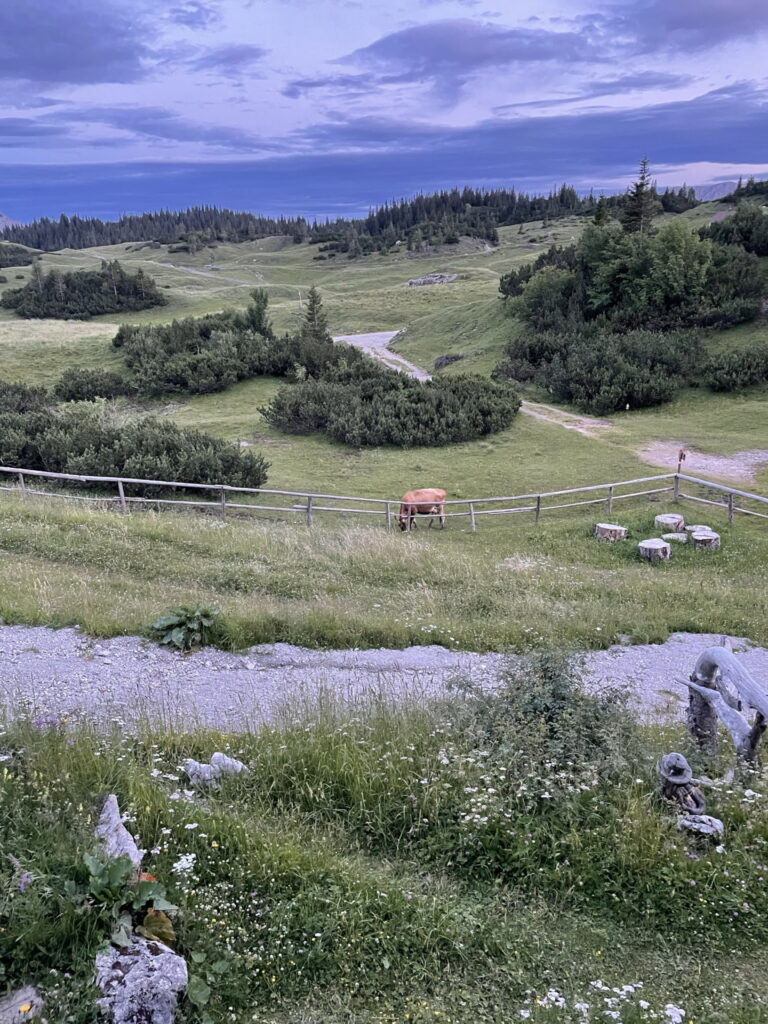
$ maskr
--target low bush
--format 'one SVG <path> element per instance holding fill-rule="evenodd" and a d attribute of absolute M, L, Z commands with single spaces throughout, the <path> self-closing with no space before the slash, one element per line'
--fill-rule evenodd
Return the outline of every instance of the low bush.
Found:
<path fill-rule="evenodd" d="M 768 344 L 741 351 L 724 353 L 712 358 L 705 364 L 702 374 L 703 381 L 713 390 L 723 392 L 739 390 L 749 387 L 768 384 Z"/>
<path fill-rule="evenodd" d="M 698 337 L 690 332 L 665 333 L 646 331 L 634 331 L 622 334 L 603 329 L 583 327 L 574 331 L 526 332 L 507 347 L 506 357 L 494 370 L 494 378 L 535 382 L 562 400 L 572 402 L 587 412 L 600 415 L 627 408 L 641 408 L 661 404 L 669 399 L 695 373 L 702 351 Z"/>
<path fill-rule="evenodd" d="M 53 394 L 61 401 L 91 401 L 97 398 L 112 398 L 130 394 L 133 389 L 130 384 L 117 374 L 107 371 L 95 369 L 83 369 L 71 368 L 65 372 L 53 388 Z"/>
<path fill-rule="evenodd" d="M 179 480 L 191 483 L 224 483 L 237 486 L 260 487 L 266 482 L 269 465 L 260 454 L 250 451 L 242 453 L 225 442 L 193 429 L 178 427 L 171 422 L 153 417 L 116 422 L 104 400 L 57 406 L 44 390 L 0 382 L 0 464 L 24 468 L 76 474 L 162 480 Z M 149 496 L 167 496 L 169 490 L 143 485 L 127 485 L 126 494 Z"/>
<path fill-rule="evenodd" d="M 270 425 L 290 433 L 324 432 L 333 439 L 355 447 L 389 445 L 404 447 L 437 446 L 466 441 L 505 429 L 510 425 L 520 406 L 520 399 L 516 389 L 506 383 L 490 383 L 484 378 L 466 375 L 440 378 L 424 382 L 377 367 L 369 360 L 355 371 L 338 373 L 335 379 L 309 380 L 280 390 L 269 405 L 261 410 Z"/>

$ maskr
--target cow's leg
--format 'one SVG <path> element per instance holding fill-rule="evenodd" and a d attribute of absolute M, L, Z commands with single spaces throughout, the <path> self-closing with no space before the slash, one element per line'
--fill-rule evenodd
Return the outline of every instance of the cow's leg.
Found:
<path fill-rule="evenodd" d="M 439 505 L 441 530 L 445 528 L 446 522 L 445 510 L 444 505 Z"/>

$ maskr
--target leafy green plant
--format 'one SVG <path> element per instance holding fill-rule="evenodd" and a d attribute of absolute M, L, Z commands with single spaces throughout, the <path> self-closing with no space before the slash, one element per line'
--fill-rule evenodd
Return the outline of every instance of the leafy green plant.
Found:
<path fill-rule="evenodd" d="M 175 940 L 175 933 L 166 912 L 176 910 L 176 906 L 166 899 L 164 886 L 152 876 L 135 870 L 128 856 L 104 860 L 91 854 L 85 854 L 83 860 L 89 872 L 87 883 L 83 887 L 71 878 L 65 882 L 65 893 L 74 904 L 85 909 L 97 909 L 109 928 L 110 942 L 118 946 L 128 945 L 133 930 L 149 939 L 157 939 L 171 946 Z M 135 922 L 142 922 L 135 927 Z"/>
<path fill-rule="evenodd" d="M 171 646 L 183 651 L 189 651 L 197 647 L 205 646 L 210 643 L 216 619 L 220 613 L 218 609 L 206 606 L 179 606 L 158 619 L 152 624 L 151 629 L 157 636 L 161 645 Z"/>

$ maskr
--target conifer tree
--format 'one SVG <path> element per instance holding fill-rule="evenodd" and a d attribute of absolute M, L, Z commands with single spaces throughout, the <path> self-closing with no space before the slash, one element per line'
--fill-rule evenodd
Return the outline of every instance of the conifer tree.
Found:
<path fill-rule="evenodd" d="M 640 165 L 639 176 L 628 191 L 622 218 L 624 230 L 630 233 L 648 234 L 659 205 L 655 187 L 650 176 L 648 159 L 644 157 Z"/>

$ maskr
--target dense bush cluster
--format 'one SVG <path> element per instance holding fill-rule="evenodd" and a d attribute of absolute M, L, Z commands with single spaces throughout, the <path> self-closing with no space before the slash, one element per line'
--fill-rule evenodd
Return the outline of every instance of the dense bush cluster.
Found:
<path fill-rule="evenodd" d="M 170 422 L 153 417 L 123 421 L 115 418 L 103 403 L 56 405 L 44 389 L 0 382 L 0 463 L 9 466 L 66 473 L 182 481 L 193 483 L 225 483 L 237 486 L 260 487 L 266 482 L 268 464 L 259 454 L 250 451 L 243 453 L 224 442 L 193 429 L 180 428 Z M 157 489 L 136 485 L 126 488 L 128 493 L 152 496 Z"/>
<path fill-rule="evenodd" d="M 732 216 L 702 229 L 702 237 L 711 239 L 719 244 L 733 244 L 740 245 L 749 252 L 754 253 L 758 256 L 768 256 L 768 215 L 758 203 L 745 201 L 740 203 Z"/>
<path fill-rule="evenodd" d="M 112 340 L 115 347 L 122 350 L 127 366 L 133 373 L 137 388 L 142 394 L 186 393 L 191 394 L 221 391 L 240 380 L 262 375 L 292 377 L 316 376 L 341 363 L 352 364 L 365 358 L 358 350 L 342 345 L 335 345 L 325 325 L 310 330 L 305 326 L 299 335 L 275 337 L 267 315 L 267 293 L 261 289 L 252 292 L 252 303 L 242 312 L 230 310 L 197 318 L 175 320 L 168 324 L 141 326 L 123 325 Z M 314 288 L 310 293 L 306 318 L 316 317 L 320 299 Z"/>
<path fill-rule="evenodd" d="M 69 368 L 54 386 L 53 391 L 54 396 L 61 401 L 92 401 L 98 398 L 108 399 L 131 394 L 135 389 L 123 378 L 112 372 L 96 369 L 87 369 Z"/>
<path fill-rule="evenodd" d="M 715 391 L 733 391 L 757 385 L 768 385 L 768 344 L 751 349 L 725 353 L 711 358 L 703 369 L 704 382 Z"/>
<path fill-rule="evenodd" d="M 438 446 L 470 440 L 505 429 L 510 425 L 520 405 L 517 390 L 507 384 L 491 383 L 481 377 L 467 376 L 444 377 L 424 383 L 366 362 L 351 372 L 344 370 L 326 379 L 305 381 L 280 391 L 262 413 L 273 426 L 290 433 L 324 432 L 333 439 L 352 446 L 395 445 L 403 447 Z"/>
<path fill-rule="evenodd" d="M 103 261 L 100 270 L 66 272 L 52 270 L 45 275 L 38 261 L 34 263 L 32 279 L 22 288 L 6 291 L 0 299 L 0 305 L 15 311 L 18 316 L 29 318 L 85 319 L 100 314 L 139 310 L 166 304 L 167 300 L 153 280 L 140 269 L 134 274 L 127 273 L 117 261 Z"/>
<path fill-rule="evenodd" d="M 0 269 L 31 264 L 34 258 L 34 254 L 28 249 L 23 246 L 6 243 L 0 243 Z"/>
<path fill-rule="evenodd" d="M 621 334 L 605 328 L 583 327 L 573 331 L 551 330 L 539 333 L 528 331 L 508 346 L 506 358 L 495 369 L 494 378 L 536 382 L 546 388 L 559 399 L 572 402 L 587 412 L 600 415 L 619 409 L 648 407 L 668 401 L 693 372 L 702 348 L 697 337 L 689 332 L 666 333 L 647 331 L 633 331 Z"/>
<path fill-rule="evenodd" d="M 754 251 L 748 252 L 737 229 L 716 238 L 696 235 L 684 223 L 674 222 L 655 232 L 650 227 L 658 199 L 648 184 L 646 166 L 623 208 L 623 228 L 601 208 L 576 245 L 543 252 L 535 263 L 514 269 L 501 278 L 500 293 L 525 326 L 522 336 L 510 343 L 494 374 L 497 379 L 531 380 L 589 412 L 600 413 L 659 404 L 670 399 L 678 387 L 698 374 L 705 380 L 758 380 L 760 360 L 744 359 L 700 371 L 702 349 L 691 328 L 725 328 L 757 316 L 766 280 L 757 256 L 758 225 L 752 213 L 739 224 L 751 226 Z"/>

